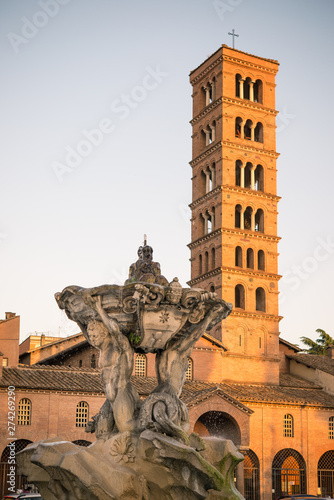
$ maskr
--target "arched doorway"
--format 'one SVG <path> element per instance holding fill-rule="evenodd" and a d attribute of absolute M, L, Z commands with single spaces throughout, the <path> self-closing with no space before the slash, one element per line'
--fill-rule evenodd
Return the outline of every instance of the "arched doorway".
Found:
<path fill-rule="evenodd" d="M 209 411 L 200 416 L 196 423 L 194 427 L 194 432 L 196 432 L 202 436 L 208 436 L 219 437 L 224 439 L 228 439 L 232 440 L 235 445 L 241 444 L 241 435 L 239 427 L 236 421 L 228 414 L 223 412 L 217 411 Z"/>
<path fill-rule="evenodd" d="M 8 478 L 10 479 L 11 466 L 15 466 L 15 470 L 13 476 L 15 483 L 15 493 L 18 488 L 22 488 L 27 482 L 26 476 L 18 475 L 16 470 L 17 466 L 15 457 L 18 452 L 24 449 L 27 445 L 32 443 L 32 441 L 24 439 L 18 439 L 18 440 L 10 442 L 4 449 L 1 455 L 0 470 L 0 499 L 7 493 L 13 493 L 8 488 L 13 485 L 9 484 Z M 11 465 L 11 461 L 15 458 L 15 463 Z"/>
<path fill-rule="evenodd" d="M 321 497 L 326 495 L 332 497 L 334 496 L 334 450 L 331 450 L 324 453 L 320 458 L 318 464 L 318 486 L 321 490 Z"/>
<path fill-rule="evenodd" d="M 253 451 L 249 449 L 245 454 L 245 458 L 243 463 L 244 467 L 244 498 L 247 500 L 260 500 L 260 485 L 259 460 L 257 456 Z"/>
<path fill-rule="evenodd" d="M 306 487 L 306 467 L 305 462 L 301 454 L 295 450 L 291 449 L 283 449 L 275 455 L 272 465 L 272 477 L 273 499 L 277 498 L 282 495 L 303 494 L 307 492 Z"/>

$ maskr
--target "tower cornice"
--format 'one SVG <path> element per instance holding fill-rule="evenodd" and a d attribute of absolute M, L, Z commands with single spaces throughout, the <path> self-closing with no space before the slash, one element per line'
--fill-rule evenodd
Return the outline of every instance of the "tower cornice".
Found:
<path fill-rule="evenodd" d="M 247 269 L 239 268 L 237 269 L 224 266 L 221 266 L 201 275 L 196 278 L 190 280 L 186 283 L 190 286 L 193 286 L 211 277 L 222 274 L 220 272 L 227 272 L 231 274 L 240 274 L 244 276 L 253 277 L 259 278 L 259 277 L 278 282 L 282 277 L 281 275 Z"/>
<path fill-rule="evenodd" d="M 192 125 L 202 118 L 204 117 L 211 111 L 217 107 L 221 104 L 222 104 L 223 98 L 221 97 L 211 103 L 203 109 L 201 113 L 192 119 L 189 123 Z"/>
<path fill-rule="evenodd" d="M 221 149 L 221 142 L 219 141 L 217 141 L 217 143 L 212 145 L 211 147 L 207 147 L 209 148 L 191 161 L 189 163 L 192 167 L 196 165 L 199 162 L 205 159 L 209 156 L 214 153 L 218 150 Z"/>
<path fill-rule="evenodd" d="M 262 104 L 247 100 L 238 98 L 223 97 L 222 99 L 222 103 L 234 104 L 244 108 L 255 109 L 258 111 L 262 111 L 267 114 L 276 115 L 280 112 L 271 108 L 264 107 Z M 193 119 L 196 120 L 197 116 Z"/>
<path fill-rule="evenodd" d="M 257 148 L 253 146 L 248 146 L 240 144 L 230 141 L 222 141 L 222 146 L 226 146 L 232 148 L 233 148 L 244 151 L 253 152 L 259 154 L 259 153 L 272 157 L 278 158 L 280 154 L 280 153 L 277 152 L 272 150 L 267 150 L 259 148 Z"/>

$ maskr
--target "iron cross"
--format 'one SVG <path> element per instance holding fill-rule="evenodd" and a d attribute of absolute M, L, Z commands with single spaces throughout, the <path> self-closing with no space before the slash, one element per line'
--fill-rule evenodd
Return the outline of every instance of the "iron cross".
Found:
<path fill-rule="evenodd" d="M 233 29 L 232 32 L 230 32 L 227 34 L 232 36 L 232 41 L 233 39 L 232 45 L 233 49 L 235 48 L 234 45 L 235 40 L 234 39 L 235 37 L 239 37 L 239 35 L 235 33 L 235 29 Z"/>

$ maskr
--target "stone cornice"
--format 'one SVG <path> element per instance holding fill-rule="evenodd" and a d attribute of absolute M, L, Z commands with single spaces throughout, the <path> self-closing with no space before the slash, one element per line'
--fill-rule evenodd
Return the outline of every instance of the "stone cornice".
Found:
<path fill-rule="evenodd" d="M 246 359 L 252 359 L 257 361 L 261 361 L 280 362 L 280 358 L 264 356 L 245 355 L 244 353 L 231 353 L 230 351 L 226 351 L 221 354 L 225 357 L 230 357 Z M 258 385 L 256 384 L 251 384 L 254 385 Z"/>
<path fill-rule="evenodd" d="M 253 196 L 261 198 L 264 198 L 277 201 L 277 202 L 281 200 L 281 197 L 278 196 L 273 194 L 267 193 L 260 191 L 251 190 L 246 188 L 243 188 L 239 186 L 235 186 L 223 185 L 222 187 L 222 191 L 226 191 L 242 193 L 248 196 L 246 197 Z"/>
<path fill-rule="evenodd" d="M 249 231 L 251 230 L 241 230 L 237 228 L 232 229 L 226 228 L 219 228 L 214 231 L 203 236 L 193 241 L 187 245 L 191 250 L 195 248 L 199 245 L 221 234 L 230 234 L 243 236 L 248 238 L 254 238 L 278 242 L 282 239 L 277 236 L 269 235 L 265 235 L 264 233 Z"/>
<path fill-rule="evenodd" d="M 231 274 L 235 274 L 257 278 L 263 278 L 274 281 L 279 281 L 282 277 L 281 275 L 277 275 L 260 271 L 252 270 L 248 269 L 246 270 L 242 268 L 232 268 L 224 266 L 221 266 L 201 275 L 196 278 L 190 280 L 186 283 L 190 286 L 192 286 L 205 280 L 209 278 L 220 274 L 224 271 Z"/>
<path fill-rule="evenodd" d="M 190 204 L 189 205 L 190 208 L 192 209 L 199 205 L 200 204 L 215 196 L 222 192 L 223 188 L 222 186 L 217 186 L 217 187 L 207 193 Z"/>
<path fill-rule="evenodd" d="M 207 149 L 202 153 L 191 161 L 189 163 L 192 167 L 196 165 L 199 162 L 205 159 L 212 154 L 218 150 L 221 149 L 221 142 L 219 141 L 217 141 L 217 143 L 212 145 L 212 146 Z"/>
<path fill-rule="evenodd" d="M 208 73 L 216 66 L 223 61 L 223 57 L 222 53 L 219 57 L 208 66 L 206 66 L 204 70 L 195 77 L 192 80 L 190 77 L 190 81 L 191 85 L 193 85 L 201 79 Z M 221 50 L 220 47 L 217 52 Z M 195 70 L 192 71 L 196 71 L 197 67 Z"/>
<path fill-rule="evenodd" d="M 280 237 L 272 235 L 267 235 L 263 233 L 259 232 L 255 232 L 250 230 L 242 230 L 238 228 L 231 229 L 227 228 L 221 228 L 221 233 L 230 234 L 240 235 L 245 237 L 255 238 L 273 241 L 279 242 L 281 239 Z"/>
<path fill-rule="evenodd" d="M 219 228 L 207 234 L 190 243 L 187 245 L 190 249 L 194 248 L 200 244 L 202 243 L 210 240 L 222 233 L 222 229 L 220 228 Z"/>
<path fill-rule="evenodd" d="M 258 69 L 262 71 L 267 72 L 272 74 L 276 74 L 278 70 L 266 67 L 259 64 L 255 64 L 237 57 L 233 57 L 228 55 L 223 55 L 222 59 L 228 61 L 235 63 L 235 64 Z M 267 60 L 270 62 L 278 64 L 277 61 L 273 60 Z M 250 55 L 252 54 L 247 54 Z"/>
<path fill-rule="evenodd" d="M 262 104 L 251 101 L 246 99 L 236 98 L 223 97 L 222 99 L 223 103 L 235 104 L 236 105 L 247 108 L 251 109 L 255 109 L 258 111 L 262 111 L 266 113 L 267 114 L 271 114 L 276 116 L 276 115 L 280 112 L 271 108 L 264 107 Z"/>
<path fill-rule="evenodd" d="M 273 280 L 278 281 L 283 277 L 281 275 L 270 273 L 268 273 L 264 271 L 260 271 L 251 269 L 237 268 L 223 266 L 220 268 L 222 272 L 223 271 L 233 274 L 241 274 L 241 275 L 253 277 L 258 278 L 265 278 L 269 280 Z"/>
<path fill-rule="evenodd" d="M 230 141 L 222 141 L 222 146 L 226 146 L 230 148 L 233 148 L 245 151 L 250 151 L 258 154 L 259 153 L 265 154 L 265 155 L 277 158 L 279 157 L 280 153 L 271 150 L 267 150 L 259 148 L 244 145 L 240 144 Z"/>
<path fill-rule="evenodd" d="M 200 114 L 199 114 L 190 121 L 189 123 L 192 125 L 204 117 L 211 111 L 217 107 L 218 107 L 218 105 L 222 103 L 222 97 L 219 98 L 208 105 L 204 108 L 203 109 Z"/>
<path fill-rule="evenodd" d="M 194 284 L 198 283 L 205 280 L 209 278 L 217 275 L 221 273 L 221 267 L 219 267 L 205 273 L 201 275 L 197 278 L 191 280 L 186 283 L 190 286 L 191 286 Z"/>
<path fill-rule="evenodd" d="M 237 309 L 239 310 L 233 309 L 230 315 L 233 316 L 248 318 L 253 318 L 266 320 L 275 321 L 279 321 L 284 318 L 283 317 L 278 315 L 274 315 L 262 312 L 258 312 L 252 311 L 254 312 L 248 312 L 243 310 Z"/>

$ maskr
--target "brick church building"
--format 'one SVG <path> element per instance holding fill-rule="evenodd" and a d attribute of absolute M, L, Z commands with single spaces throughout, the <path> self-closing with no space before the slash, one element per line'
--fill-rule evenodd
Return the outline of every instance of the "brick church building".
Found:
<path fill-rule="evenodd" d="M 188 362 L 187 380 L 181 397 L 189 409 L 191 430 L 203 435 L 221 436 L 233 440 L 245 456 L 244 462 L 238 466 L 235 479 L 238 488 L 247 500 L 274 500 L 283 493 L 308 493 L 334 496 L 334 348 L 330 347 L 325 356 L 308 355 L 279 336 L 278 290 L 277 213 L 278 196 L 276 186 L 277 174 L 275 84 L 278 62 L 242 52 L 223 45 L 190 74 L 193 101 L 192 136 L 192 234 L 189 246 L 191 253 L 191 278 L 188 285 L 215 292 L 233 306 L 233 312 L 223 323 L 198 341 Z M 98 352 L 88 344 L 81 332 L 64 339 L 32 335 L 18 347 L 19 317 L 9 312 L 0 324 L 0 399 L 0 496 L 6 491 L 9 451 L 7 444 L 15 440 L 16 452 L 31 442 L 57 436 L 84 446 L 94 441 L 94 435 L 85 433 L 86 422 L 100 409 L 104 399 L 98 364 Z M 156 385 L 153 355 L 136 354 L 133 382 L 143 399 Z M 15 387 L 15 434 L 11 440 L 8 429 L 8 387 Z M 17 484 L 25 479 L 17 477 Z"/>

